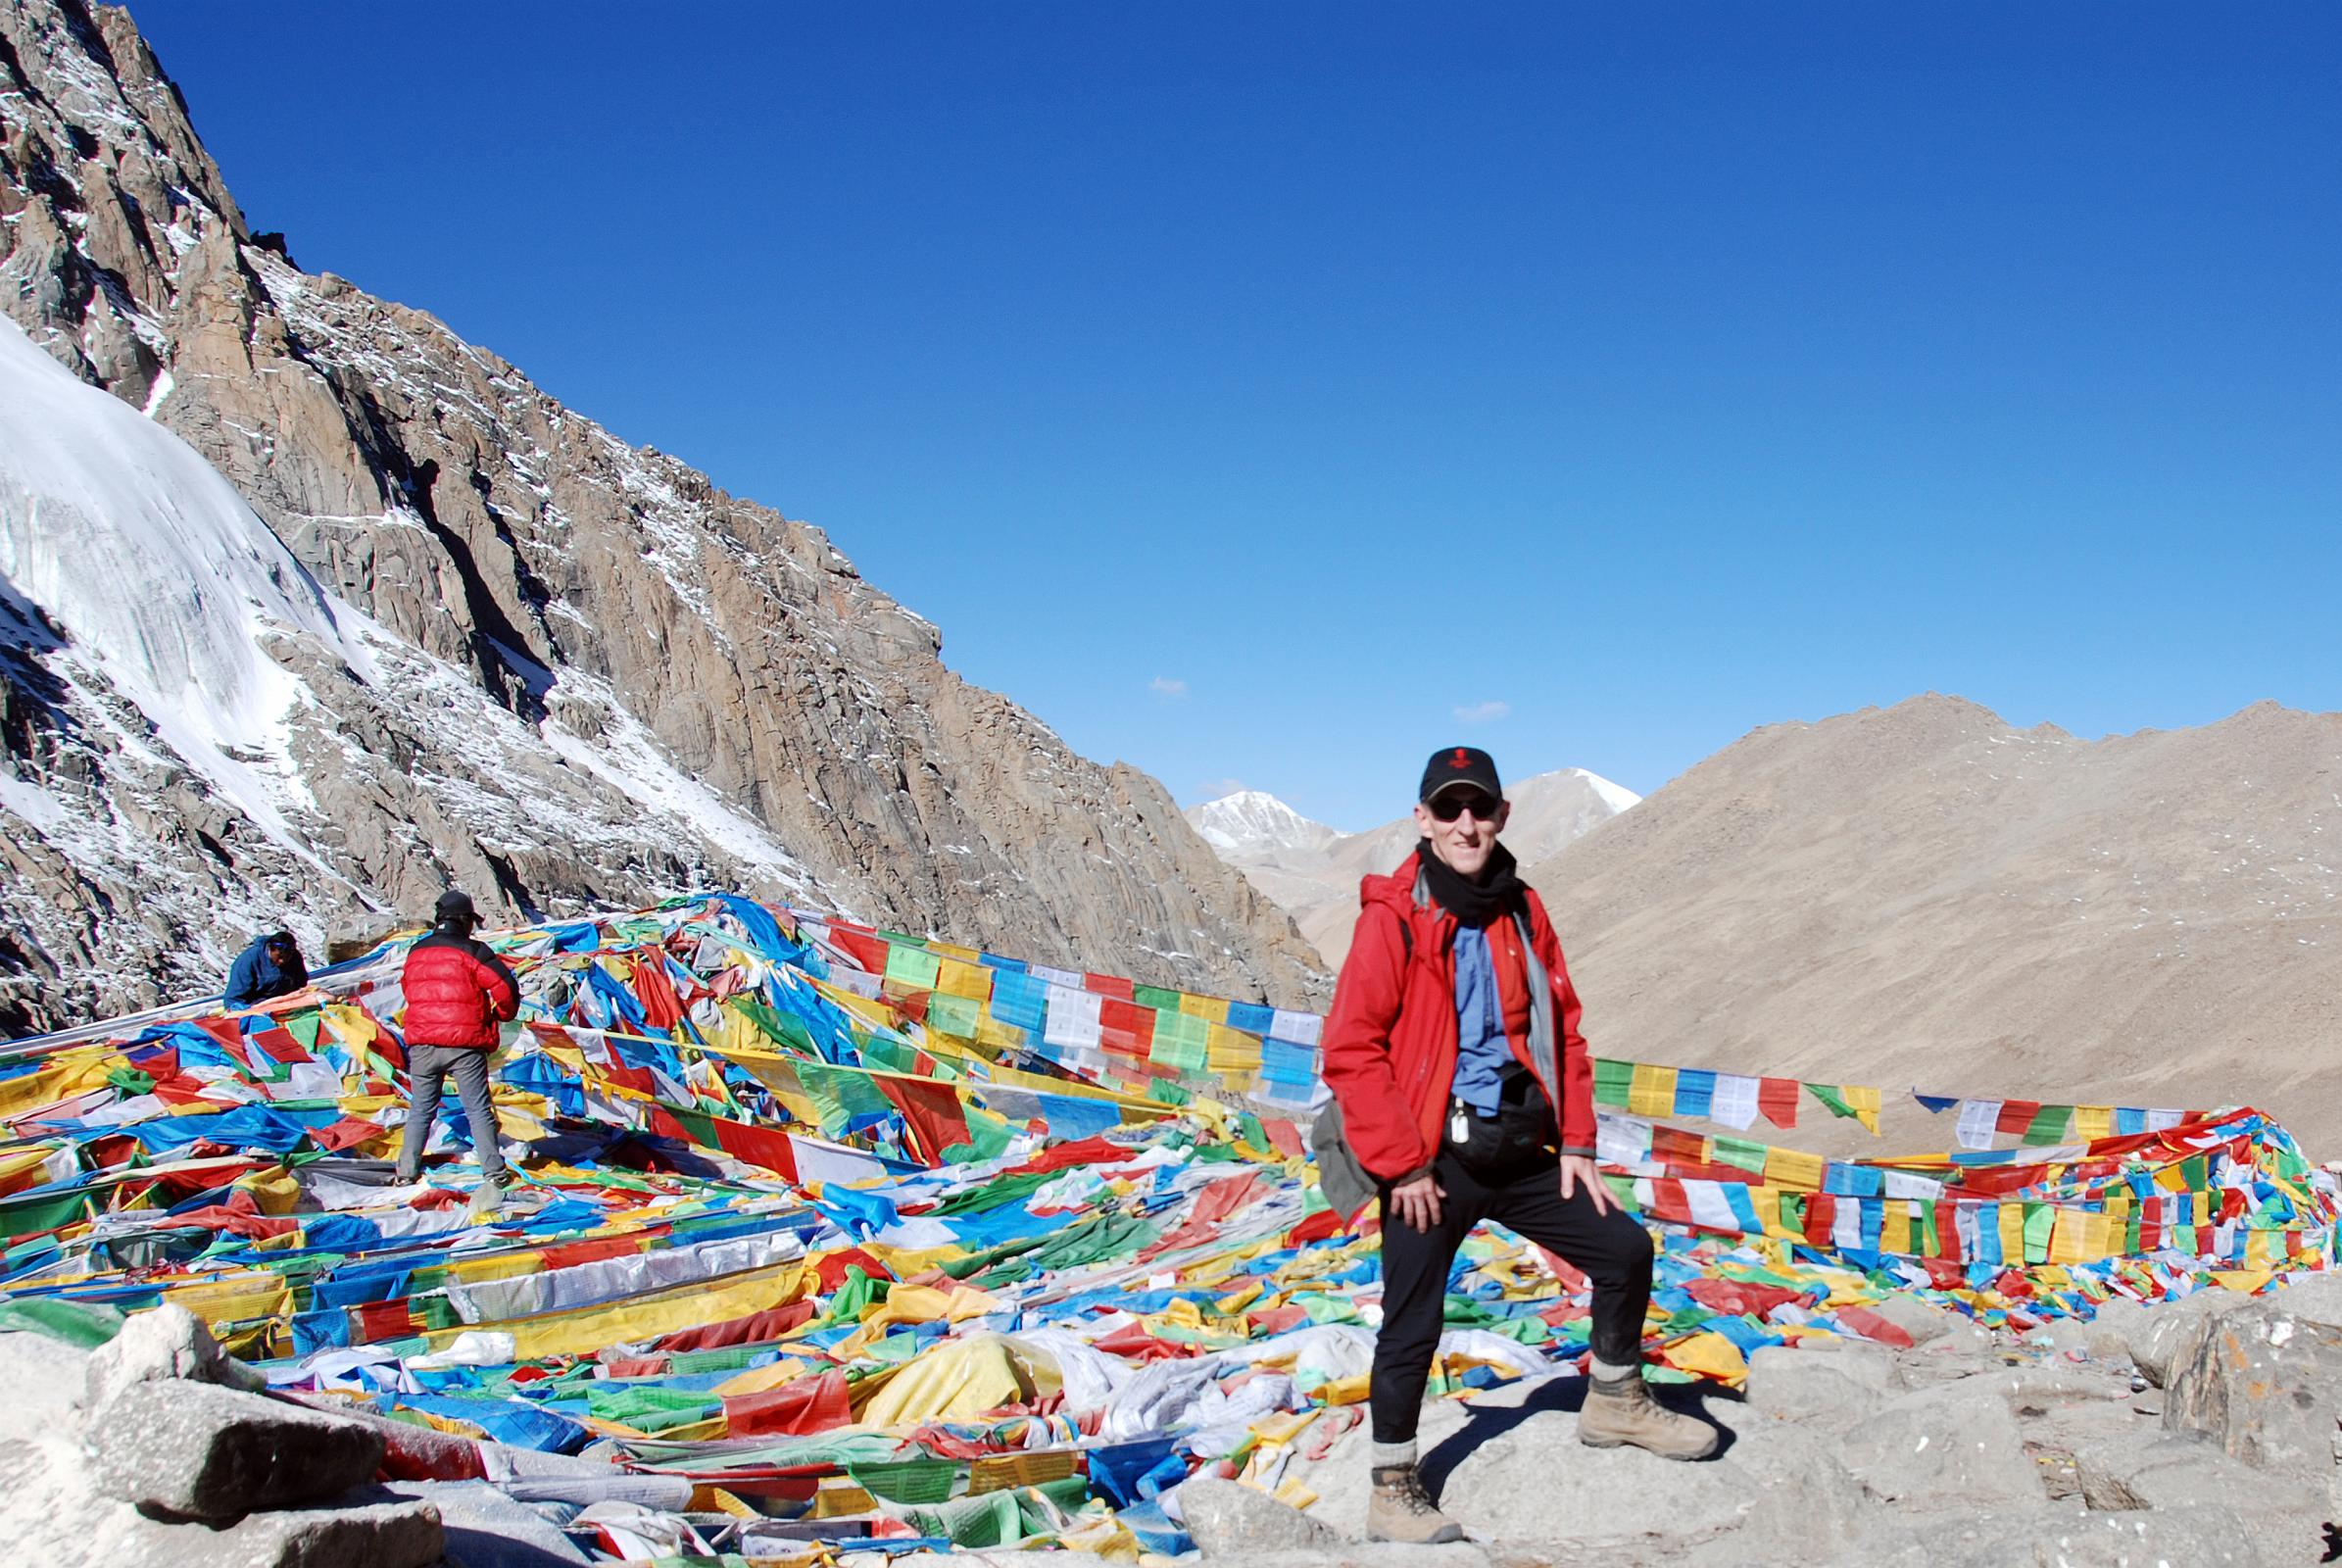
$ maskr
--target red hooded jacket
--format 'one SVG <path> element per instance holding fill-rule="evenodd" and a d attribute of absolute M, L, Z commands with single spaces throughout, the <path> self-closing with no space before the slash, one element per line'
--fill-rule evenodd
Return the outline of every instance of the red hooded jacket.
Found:
<path fill-rule="evenodd" d="M 1453 948 L 1457 919 L 1435 902 L 1417 905 L 1418 858 L 1413 854 L 1390 876 L 1362 879 L 1360 918 L 1340 977 L 1322 1040 L 1322 1073 L 1340 1104 L 1346 1143 L 1364 1169 L 1387 1181 L 1429 1167 L 1440 1145 L 1440 1125 L 1449 1101 L 1458 1051 Z M 1541 899 L 1531 889 L 1526 897 L 1532 944 L 1553 987 L 1562 1079 L 1557 1104 L 1563 1153 L 1592 1155 L 1596 1138 L 1591 1068 L 1579 1025 L 1582 1008 Z M 1515 1030 L 1522 1011 L 1505 1006 L 1508 1042 L 1521 1064 L 1535 1072 L 1525 1027 Z M 1498 962 L 1500 992 L 1518 990 L 1523 967 Z"/>
<path fill-rule="evenodd" d="M 511 971 L 486 945 L 436 929 L 411 948 L 402 972 L 405 1001 L 404 1033 L 409 1044 L 489 1050 L 499 1043 L 498 1023 L 517 1016 L 517 987 Z"/>

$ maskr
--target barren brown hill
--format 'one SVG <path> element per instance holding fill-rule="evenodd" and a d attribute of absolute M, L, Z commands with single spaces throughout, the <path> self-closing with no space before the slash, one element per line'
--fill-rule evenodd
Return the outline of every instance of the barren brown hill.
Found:
<path fill-rule="evenodd" d="M 1587 1035 L 1604 1055 L 1876 1084 L 1888 1093 L 1888 1143 L 1908 1149 L 1947 1146 L 1952 1128 L 1912 1104 L 1906 1091 L 2154 1105 L 2258 1104 L 2291 1127 L 2314 1158 L 2342 1152 L 2342 713 L 2304 713 L 2265 702 L 2205 727 L 2082 741 L 2050 725 L 2020 731 L 1972 702 L 1934 694 L 1817 722 L 1766 726 L 1699 764 L 1638 806 L 1528 870 L 1551 904 L 1586 1004 Z"/>

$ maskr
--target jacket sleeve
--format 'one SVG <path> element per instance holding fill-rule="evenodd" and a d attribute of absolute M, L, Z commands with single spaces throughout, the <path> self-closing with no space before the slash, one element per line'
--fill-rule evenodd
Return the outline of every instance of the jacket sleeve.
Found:
<path fill-rule="evenodd" d="M 240 1009 L 249 1007 L 260 1000 L 258 971 L 261 955 L 260 948 L 256 945 L 243 950 L 232 963 L 224 988 L 223 1003 L 229 1008 Z"/>
<path fill-rule="evenodd" d="M 1562 1104 L 1558 1107 L 1562 1153 L 1594 1156 L 1597 1145 L 1597 1124 L 1593 1104 L 1590 1055 L 1581 1030 L 1582 1003 L 1569 976 L 1564 956 L 1540 899 L 1536 904 L 1535 937 L 1554 990 L 1555 1015 L 1561 1039 Z"/>
<path fill-rule="evenodd" d="M 498 1021 L 509 1021 L 516 1016 L 518 1008 L 517 983 L 512 971 L 493 951 L 476 941 L 470 951 L 476 966 L 475 976 L 488 1002 L 491 1013 Z"/>
<path fill-rule="evenodd" d="M 1416 1126 L 1413 1106 L 1403 1098 L 1394 1075 L 1390 1035 L 1398 1018 L 1404 991 L 1405 959 L 1397 910 L 1372 904 L 1361 911 L 1349 953 L 1342 966 L 1322 1038 L 1321 1058 L 1323 1075 L 1341 1107 L 1346 1141 L 1362 1167 L 1387 1181 L 1426 1166 L 1433 1157 Z"/>

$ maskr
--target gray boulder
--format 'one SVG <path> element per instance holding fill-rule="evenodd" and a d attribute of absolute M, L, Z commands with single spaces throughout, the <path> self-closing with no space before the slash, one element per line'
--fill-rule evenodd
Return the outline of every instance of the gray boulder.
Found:
<path fill-rule="evenodd" d="M 1746 1409 L 1753 1414 L 1781 1420 L 1824 1419 L 1841 1424 L 1860 1421 L 1878 1412 L 1893 1386 L 1894 1367 L 1890 1359 L 1882 1355 L 1828 1354 L 1785 1346 L 1760 1348 L 1751 1355 L 1745 1392 Z"/>
<path fill-rule="evenodd" d="M 1256 1490 L 1222 1478 L 1199 1476 L 1183 1484 L 1174 1494 L 1186 1529 L 1205 1556 L 1250 1561 L 1263 1553 L 1282 1550 L 1332 1550 L 1343 1545 L 1343 1538 L 1327 1525 Z"/>
<path fill-rule="evenodd" d="M 1915 1348 L 1942 1338 L 1965 1321 L 1962 1317 L 1911 1295 L 1896 1294 L 1871 1304 L 1870 1310 L 1904 1330 L 1911 1335 Z"/>
<path fill-rule="evenodd" d="M 155 1514 L 183 1519 L 231 1520 L 256 1511 L 293 1507 L 337 1495 L 371 1479 L 383 1460 L 385 1446 L 381 1433 L 365 1424 L 261 1396 L 200 1383 L 165 1382 L 132 1383 L 94 1413 L 87 1428 L 94 1481 L 100 1491 Z"/>
<path fill-rule="evenodd" d="M 2342 1329 L 2288 1312 L 2282 1296 L 2213 1317 L 2170 1369 L 2163 1419 L 2168 1431 L 2206 1433 L 2225 1453 L 2260 1468 L 2310 1471 L 2322 1478 L 2334 1463 L 2333 1443 L 2342 1402 Z"/>
<path fill-rule="evenodd" d="M 2331 1326 L 2342 1326 L 2342 1272 L 2320 1272 L 2294 1275 L 2284 1282 L 2273 1286 L 2264 1296 L 2254 1298 L 2279 1307 L 2300 1319 Z"/>
<path fill-rule="evenodd" d="M 2165 1387 L 2172 1360 L 2192 1349 L 2208 1319 L 2245 1306 L 2254 1298 L 2221 1289 L 2207 1289 L 2172 1301 L 2160 1303 L 2145 1312 L 2129 1342 L 2128 1352 L 2139 1371 L 2156 1387 Z"/>
<path fill-rule="evenodd" d="M 0 1332 L 0 1388 L 9 1391 L 0 1403 L 0 1439 L 30 1439 L 48 1432 L 69 1431 L 77 1426 L 81 1415 L 77 1403 L 82 1388 L 88 1352 L 37 1333 Z"/>
<path fill-rule="evenodd" d="M 2025 1450 L 2017 1423 L 2003 1396 L 1971 1381 L 1905 1396 L 1848 1430 L 1839 1442 L 1839 1453 L 1846 1466 L 1873 1494 L 1889 1501 L 1909 1501 L 1930 1507 L 2042 1502 L 2046 1492 Z"/>
<path fill-rule="evenodd" d="M 86 1364 L 84 1404 L 93 1410 L 132 1384 L 163 1379 L 208 1383 L 256 1393 L 266 1387 L 263 1377 L 221 1350 L 206 1326 L 185 1307 L 168 1303 L 128 1318 L 118 1336 L 90 1353 Z"/>
<path fill-rule="evenodd" d="M 256 1513 L 225 1529 L 140 1521 L 141 1528 L 126 1544 L 131 1550 L 117 1563 L 169 1565 L 172 1568 L 429 1568 L 445 1556 L 446 1544 L 439 1516 L 430 1505 L 418 1502 L 392 1502 L 327 1509 Z M 138 1549 L 151 1543 L 151 1552 Z"/>
<path fill-rule="evenodd" d="M 1903 1528 L 1898 1545 L 1882 1540 L 1860 1559 L 1864 1568 L 2254 1568 L 2272 1559 L 2263 1554 L 2253 1519 L 2231 1509 L 2213 1509 L 2182 1515 L 2136 1512 L 2098 1514 L 2068 1507 L 2018 1509 L 1974 1514 Z"/>

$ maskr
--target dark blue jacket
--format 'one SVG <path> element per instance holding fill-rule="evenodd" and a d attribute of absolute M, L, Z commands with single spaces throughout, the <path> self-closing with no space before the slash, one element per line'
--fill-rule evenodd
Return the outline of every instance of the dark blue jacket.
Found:
<path fill-rule="evenodd" d="M 289 965 L 281 967 L 267 951 L 268 937 L 254 940 L 234 960 L 225 986 L 224 1003 L 227 1007 L 237 1009 L 252 1007 L 265 1001 L 300 990 L 308 984 L 308 973 L 304 962 L 297 954 Z"/>

